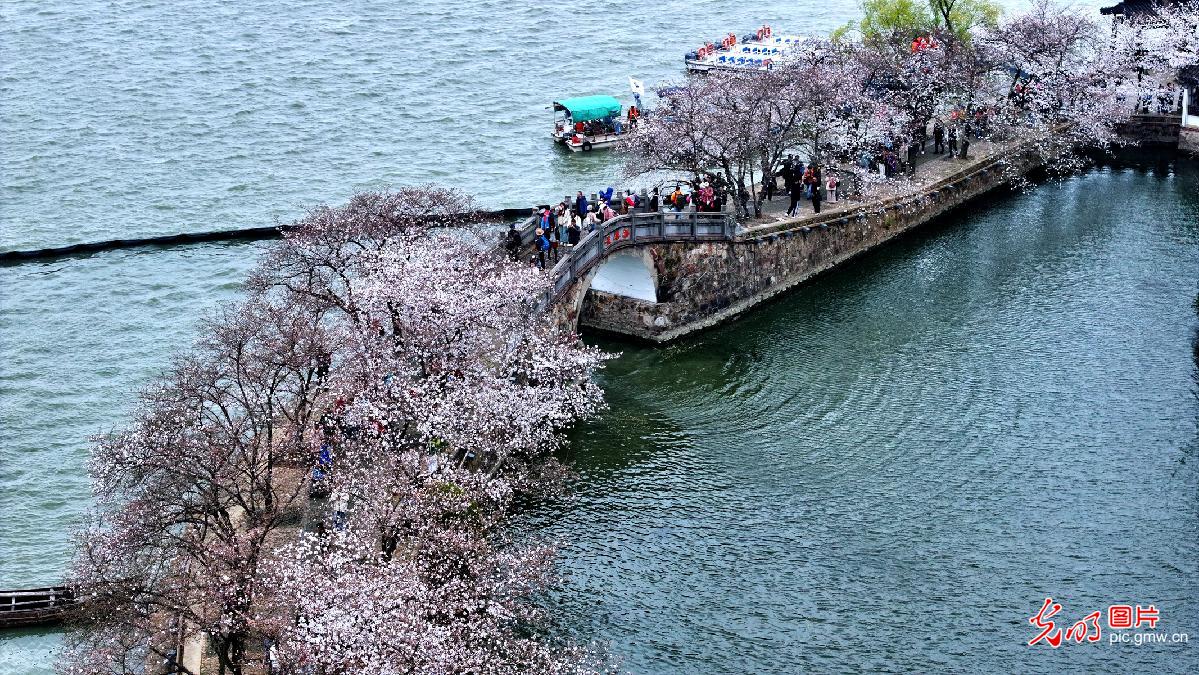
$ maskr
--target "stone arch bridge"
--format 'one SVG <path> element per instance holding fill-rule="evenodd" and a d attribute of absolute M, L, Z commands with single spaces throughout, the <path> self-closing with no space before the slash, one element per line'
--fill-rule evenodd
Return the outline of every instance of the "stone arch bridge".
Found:
<path fill-rule="evenodd" d="M 611 219 L 582 238 L 577 247 L 560 249 L 564 254 L 550 272 L 553 284 L 547 306 L 565 326 L 586 332 L 592 330 L 661 344 L 718 324 L 806 280 L 932 220 L 938 216 L 1005 183 L 1013 170 L 1023 174 L 1041 164 L 1035 153 L 1008 153 L 991 155 L 960 164 L 942 179 L 886 199 L 850 203 L 850 207 L 775 223 L 743 227 L 729 213 L 637 212 Z M 537 224 L 531 219 L 523 227 L 524 240 L 531 242 Z"/>

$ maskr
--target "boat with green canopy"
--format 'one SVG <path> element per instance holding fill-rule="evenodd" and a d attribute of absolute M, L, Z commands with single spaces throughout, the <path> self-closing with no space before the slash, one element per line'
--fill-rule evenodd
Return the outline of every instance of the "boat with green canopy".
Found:
<path fill-rule="evenodd" d="M 609 147 L 615 144 L 625 129 L 622 118 L 623 105 L 615 97 L 604 95 L 578 97 L 561 99 L 553 101 L 553 109 L 556 114 L 555 126 L 552 135 L 555 141 L 564 144 L 573 151 L 587 151 Z"/>

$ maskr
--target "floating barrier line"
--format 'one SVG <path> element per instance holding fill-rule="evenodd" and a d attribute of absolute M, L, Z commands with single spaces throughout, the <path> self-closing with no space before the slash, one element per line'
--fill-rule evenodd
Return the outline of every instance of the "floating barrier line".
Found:
<path fill-rule="evenodd" d="M 106 251 L 146 247 L 170 247 L 190 245 L 207 242 L 232 241 L 249 241 L 276 238 L 294 228 L 290 225 L 282 225 L 152 236 L 147 237 L 119 239 L 75 244 L 58 247 L 0 252 L 0 267 L 33 261 L 83 255 Z M 476 213 L 477 217 L 507 219 L 528 216 L 530 208 L 509 208 Z"/>
<path fill-rule="evenodd" d="M 105 251 L 155 246 L 166 247 L 218 241 L 255 240 L 279 237 L 290 226 L 273 226 L 242 229 L 174 234 L 140 238 L 120 239 L 84 243 L 41 249 L 9 251 L 0 253 L 0 265 L 8 265 L 40 259 L 47 259 L 87 254 Z"/>

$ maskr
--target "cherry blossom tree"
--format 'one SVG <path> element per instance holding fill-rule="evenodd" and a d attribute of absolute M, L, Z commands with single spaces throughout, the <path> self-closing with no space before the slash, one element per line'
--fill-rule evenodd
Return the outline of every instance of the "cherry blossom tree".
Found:
<path fill-rule="evenodd" d="M 659 173 L 690 175 L 693 185 L 706 173 L 715 172 L 738 192 L 744 191 L 757 203 L 754 185 L 766 172 L 776 173 L 787 153 L 799 151 L 818 164 L 828 157 L 842 157 L 891 134 L 901 123 L 892 107 L 870 95 L 858 69 L 862 59 L 857 45 L 828 40 L 811 39 L 793 47 L 790 60 L 766 72 L 723 72 L 692 79 L 669 90 L 666 105 L 625 138 L 620 148 L 624 154 L 626 172 L 632 175 Z M 738 204 L 740 215 L 749 215 Z"/>
<path fill-rule="evenodd" d="M 626 176 L 665 175 L 697 188 L 707 173 L 717 171 L 733 191 L 744 183 L 756 160 L 760 144 L 755 144 L 766 114 L 760 97 L 747 76 L 741 73 L 718 73 L 706 78 L 693 78 L 675 86 L 663 88 L 660 95 L 664 103 L 654 114 L 643 119 L 632 132 L 625 135 L 619 147 L 624 156 Z"/>
<path fill-rule="evenodd" d="M 343 357 L 334 385 L 347 403 L 338 413 L 337 432 L 330 435 L 335 458 L 328 480 L 336 502 L 334 534 L 323 538 L 306 537 L 281 552 L 273 569 L 285 594 L 275 595 L 273 617 L 297 617 L 274 631 L 282 664 L 317 665 L 319 673 L 469 670 L 498 673 L 522 669 L 550 672 L 578 668 L 578 650 L 557 650 L 518 634 L 518 628 L 534 619 L 526 596 L 548 579 L 545 549 L 498 548 L 494 540 L 516 494 L 555 490 L 561 471 L 549 454 L 560 445 L 560 429 L 597 409 L 601 394 L 589 375 L 604 359 L 598 351 L 579 347 L 576 337 L 562 334 L 533 301 L 548 290 L 548 278 L 528 266 L 514 265 L 457 233 L 427 230 L 423 236 L 395 241 L 351 282 L 346 294 L 355 297 L 357 318 L 344 333 Z"/>
<path fill-rule="evenodd" d="M 1096 18 L 1041 0 L 1027 12 L 1007 19 L 994 28 L 981 32 L 975 44 L 994 67 L 980 101 L 987 111 L 987 135 L 997 140 L 1016 140 L 1039 153 L 1044 164 L 1054 171 L 1073 171 L 1083 163 L 1077 150 L 1082 147 L 1106 148 L 1124 142 L 1118 135 L 1118 126 L 1130 118 L 1129 102 L 1136 94 L 1131 75 L 1135 68 L 1134 53 L 1109 33 Z"/>
<path fill-rule="evenodd" d="M 550 284 L 544 273 L 503 260 L 465 217 L 470 201 L 454 192 L 427 187 L 391 193 L 357 195 L 346 207 L 317 209 L 270 252 L 252 276 L 248 301 L 215 317 L 195 351 L 147 393 L 130 429 L 100 440 L 92 463 L 98 504 L 94 525 L 82 533 L 72 579 L 85 603 L 59 667 L 65 672 L 135 672 L 170 655 L 184 633 L 204 636 L 222 672 L 240 673 L 261 657 L 258 646 L 269 639 L 276 662 L 286 672 L 394 672 L 396 663 L 409 663 L 412 671 L 558 669 L 581 668 L 585 653 L 569 647 L 554 647 L 530 633 L 530 594 L 549 578 L 546 548 L 503 544 L 501 528 L 517 495 L 558 492 L 565 471 L 552 459 L 563 429 L 600 408 L 601 392 L 590 376 L 606 357 L 560 329 L 537 303 Z M 300 532 L 301 522 L 318 522 L 317 534 Z M 347 615 L 361 623 L 345 634 Z M 386 604 L 378 589 L 392 589 Z"/>
<path fill-rule="evenodd" d="M 333 343 L 318 314 L 306 306 L 279 306 L 254 300 L 218 313 L 193 352 L 181 358 L 170 373 L 144 393 L 129 430 L 97 440 L 91 464 L 96 501 L 92 522 L 79 536 L 79 547 L 69 576 L 80 598 L 81 624 L 70 634 L 63 669 L 69 672 L 139 672 L 143 661 L 166 658 L 177 646 L 180 632 L 197 631 L 208 637 L 223 672 L 238 672 L 251 631 L 248 612 L 262 580 L 256 573 L 270 536 L 291 521 L 307 496 L 301 467 L 308 462 L 299 431 L 310 424 L 325 390 L 327 355 Z"/>
<path fill-rule="evenodd" d="M 895 135 L 907 122 L 905 114 L 889 101 L 871 91 L 871 82 L 862 75 L 862 66 L 871 60 L 869 53 L 858 46 L 830 40 L 810 39 L 793 48 L 791 60 L 775 71 L 771 99 L 787 114 L 788 132 L 774 156 L 776 166 L 785 150 L 798 150 L 812 162 L 824 165 L 826 158 L 845 159 L 864 147 L 872 146 Z"/>
<path fill-rule="evenodd" d="M 1175 98 L 1175 79 L 1180 69 L 1199 66 L 1199 0 L 1181 0 L 1176 2 L 1159 2 L 1142 12 L 1132 13 L 1119 19 L 1116 28 L 1116 40 L 1136 57 L 1136 78 L 1140 90 L 1137 103 L 1139 111 L 1151 112 L 1154 98 L 1164 95 L 1169 98 Z"/>

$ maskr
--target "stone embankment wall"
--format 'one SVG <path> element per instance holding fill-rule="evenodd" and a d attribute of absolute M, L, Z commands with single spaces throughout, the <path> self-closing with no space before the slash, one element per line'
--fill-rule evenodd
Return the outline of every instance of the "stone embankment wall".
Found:
<path fill-rule="evenodd" d="M 1135 115 L 1126 123 L 1119 125 L 1117 129 L 1120 135 L 1141 145 L 1164 145 L 1175 147 L 1179 144 L 1180 138 L 1181 113 L 1174 114 L 1141 114 Z"/>
<path fill-rule="evenodd" d="M 670 341 L 727 321 L 750 308 L 806 280 L 917 227 L 1005 183 L 1004 173 L 1014 170 L 1024 174 L 1041 164 L 1035 154 L 1009 155 L 1004 163 L 994 156 L 963 165 L 961 170 L 913 194 L 863 204 L 862 208 L 750 229 L 732 241 L 700 243 L 660 243 L 647 245 L 657 275 L 658 303 L 591 290 L 587 292 L 578 319 L 580 327 L 658 343 Z"/>
<path fill-rule="evenodd" d="M 1192 155 L 1199 157 L 1199 127 L 1183 127 L 1179 139 L 1179 149 Z"/>

